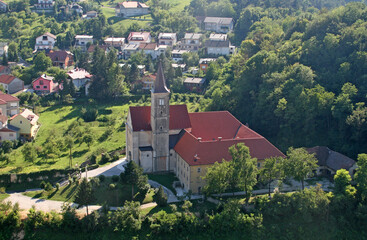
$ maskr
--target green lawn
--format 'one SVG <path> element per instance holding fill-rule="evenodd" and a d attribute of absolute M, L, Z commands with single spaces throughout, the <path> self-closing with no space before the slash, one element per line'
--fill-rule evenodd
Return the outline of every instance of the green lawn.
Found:
<path fill-rule="evenodd" d="M 173 183 L 174 181 L 178 181 L 178 178 L 172 173 L 168 173 L 170 174 L 148 174 L 148 178 L 151 180 L 155 181 L 161 184 L 169 189 L 174 193 L 176 193 L 176 191 L 173 187 Z"/>
<path fill-rule="evenodd" d="M 95 198 L 90 205 L 102 205 L 105 203 L 111 206 L 121 207 L 126 200 L 130 201 L 132 196 L 131 195 L 131 185 L 118 182 L 116 189 L 112 190 L 109 189 L 109 185 L 114 182 L 112 182 L 112 178 L 108 177 L 110 178 L 106 178 L 104 182 L 101 182 L 99 186 L 93 188 Z M 59 190 L 54 189 L 49 192 L 43 191 L 37 191 L 27 192 L 23 194 L 25 195 L 34 198 L 46 199 L 51 200 L 59 201 L 74 202 L 76 192 L 78 187 L 76 183 L 60 188 Z M 153 200 L 154 190 L 151 190 L 145 197 L 142 202 L 142 204 L 152 202 Z M 135 200 L 140 196 L 135 195 Z"/>
<path fill-rule="evenodd" d="M 3 194 L 0 194 L 0 202 L 7 198 L 8 196 L 9 198 L 9 194 L 5 194 L 7 193 Z"/>

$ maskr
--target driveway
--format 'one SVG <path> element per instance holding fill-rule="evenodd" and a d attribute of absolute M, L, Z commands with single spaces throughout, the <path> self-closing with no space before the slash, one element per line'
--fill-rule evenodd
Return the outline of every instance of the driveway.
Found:
<path fill-rule="evenodd" d="M 123 158 L 110 164 L 106 166 L 101 167 L 87 172 L 83 172 L 81 177 L 85 177 L 87 176 L 89 178 L 99 176 L 99 175 L 103 175 L 109 177 L 115 175 L 120 175 L 124 170 L 123 164 L 126 162 L 126 158 Z"/>

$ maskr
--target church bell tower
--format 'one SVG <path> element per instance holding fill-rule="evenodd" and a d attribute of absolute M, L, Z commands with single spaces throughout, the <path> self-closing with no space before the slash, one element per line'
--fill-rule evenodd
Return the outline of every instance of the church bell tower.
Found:
<path fill-rule="evenodd" d="M 151 92 L 151 119 L 152 137 L 153 159 L 153 172 L 168 171 L 169 161 L 169 98 L 170 92 L 166 85 L 163 71 L 161 62 L 159 62 L 158 70 L 153 90 Z"/>

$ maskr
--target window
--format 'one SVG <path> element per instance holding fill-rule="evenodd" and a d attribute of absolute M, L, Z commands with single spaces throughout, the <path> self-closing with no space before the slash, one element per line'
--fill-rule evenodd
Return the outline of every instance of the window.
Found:
<path fill-rule="evenodd" d="M 14 136 L 13 133 L 10 133 L 9 136 L 12 137 Z"/>
<path fill-rule="evenodd" d="M 43 40 L 47 40 L 47 36 L 43 36 L 42 40 L 43 38 Z"/>
<path fill-rule="evenodd" d="M 20 124 L 22 124 L 22 121 L 20 121 Z"/>
<path fill-rule="evenodd" d="M 201 171 L 200 167 L 199 169 L 198 167 L 197 172 L 200 173 Z"/>
<path fill-rule="evenodd" d="M 261 167 L 261 163 L 259 163 L 261 162 L 257 163 L 257 167 L 260 168 Z"/>
<path fill-rule="evenodd" d="M 47 89 L 47 86 L 43 86 L 44 89 Z"/>
<path fill-rule="evenodd" d="M 160 106 L 164 105 L 164 99 L 159 99 L 159 104 Z"/>
<path fill-rule="evenodd" d="M 40 80 L 39 83 L 39 85 L 43 85 L 44 84 L 43 80 Z"/>
<path fill-rule="evenodd" d="M 201 187 L 198 187 L 198 193 L 201 193 Z"/>
<path fill-rule="evenodd" d="M 36 86 L 37 89 L 41 88 L 39 87 L 41 86 Z"/>
<path fill-rule="evenodd" d="M 147 154 L 147 157 L 149 157 L 149 154 Z"/>

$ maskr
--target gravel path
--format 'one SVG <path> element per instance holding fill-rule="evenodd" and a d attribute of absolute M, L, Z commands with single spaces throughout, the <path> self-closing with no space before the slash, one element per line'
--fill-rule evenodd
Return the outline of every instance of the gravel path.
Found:
<path fill-rule="evenodd" d="M 124 169 L 122 165 L 125 163 L 126 159 L 127 158 L 123 158 L 110 164 L 106 166 L 101 167 L 90 171 L 87 172 L 89 173 L 84 172 L 82 173 L 82 177 L 86 177 L 87 174 L 88 178 L 95 177 L 100 175 L 111 176 L 116 175 L 120 175 L 120 173 L 124 171 Z"/>

